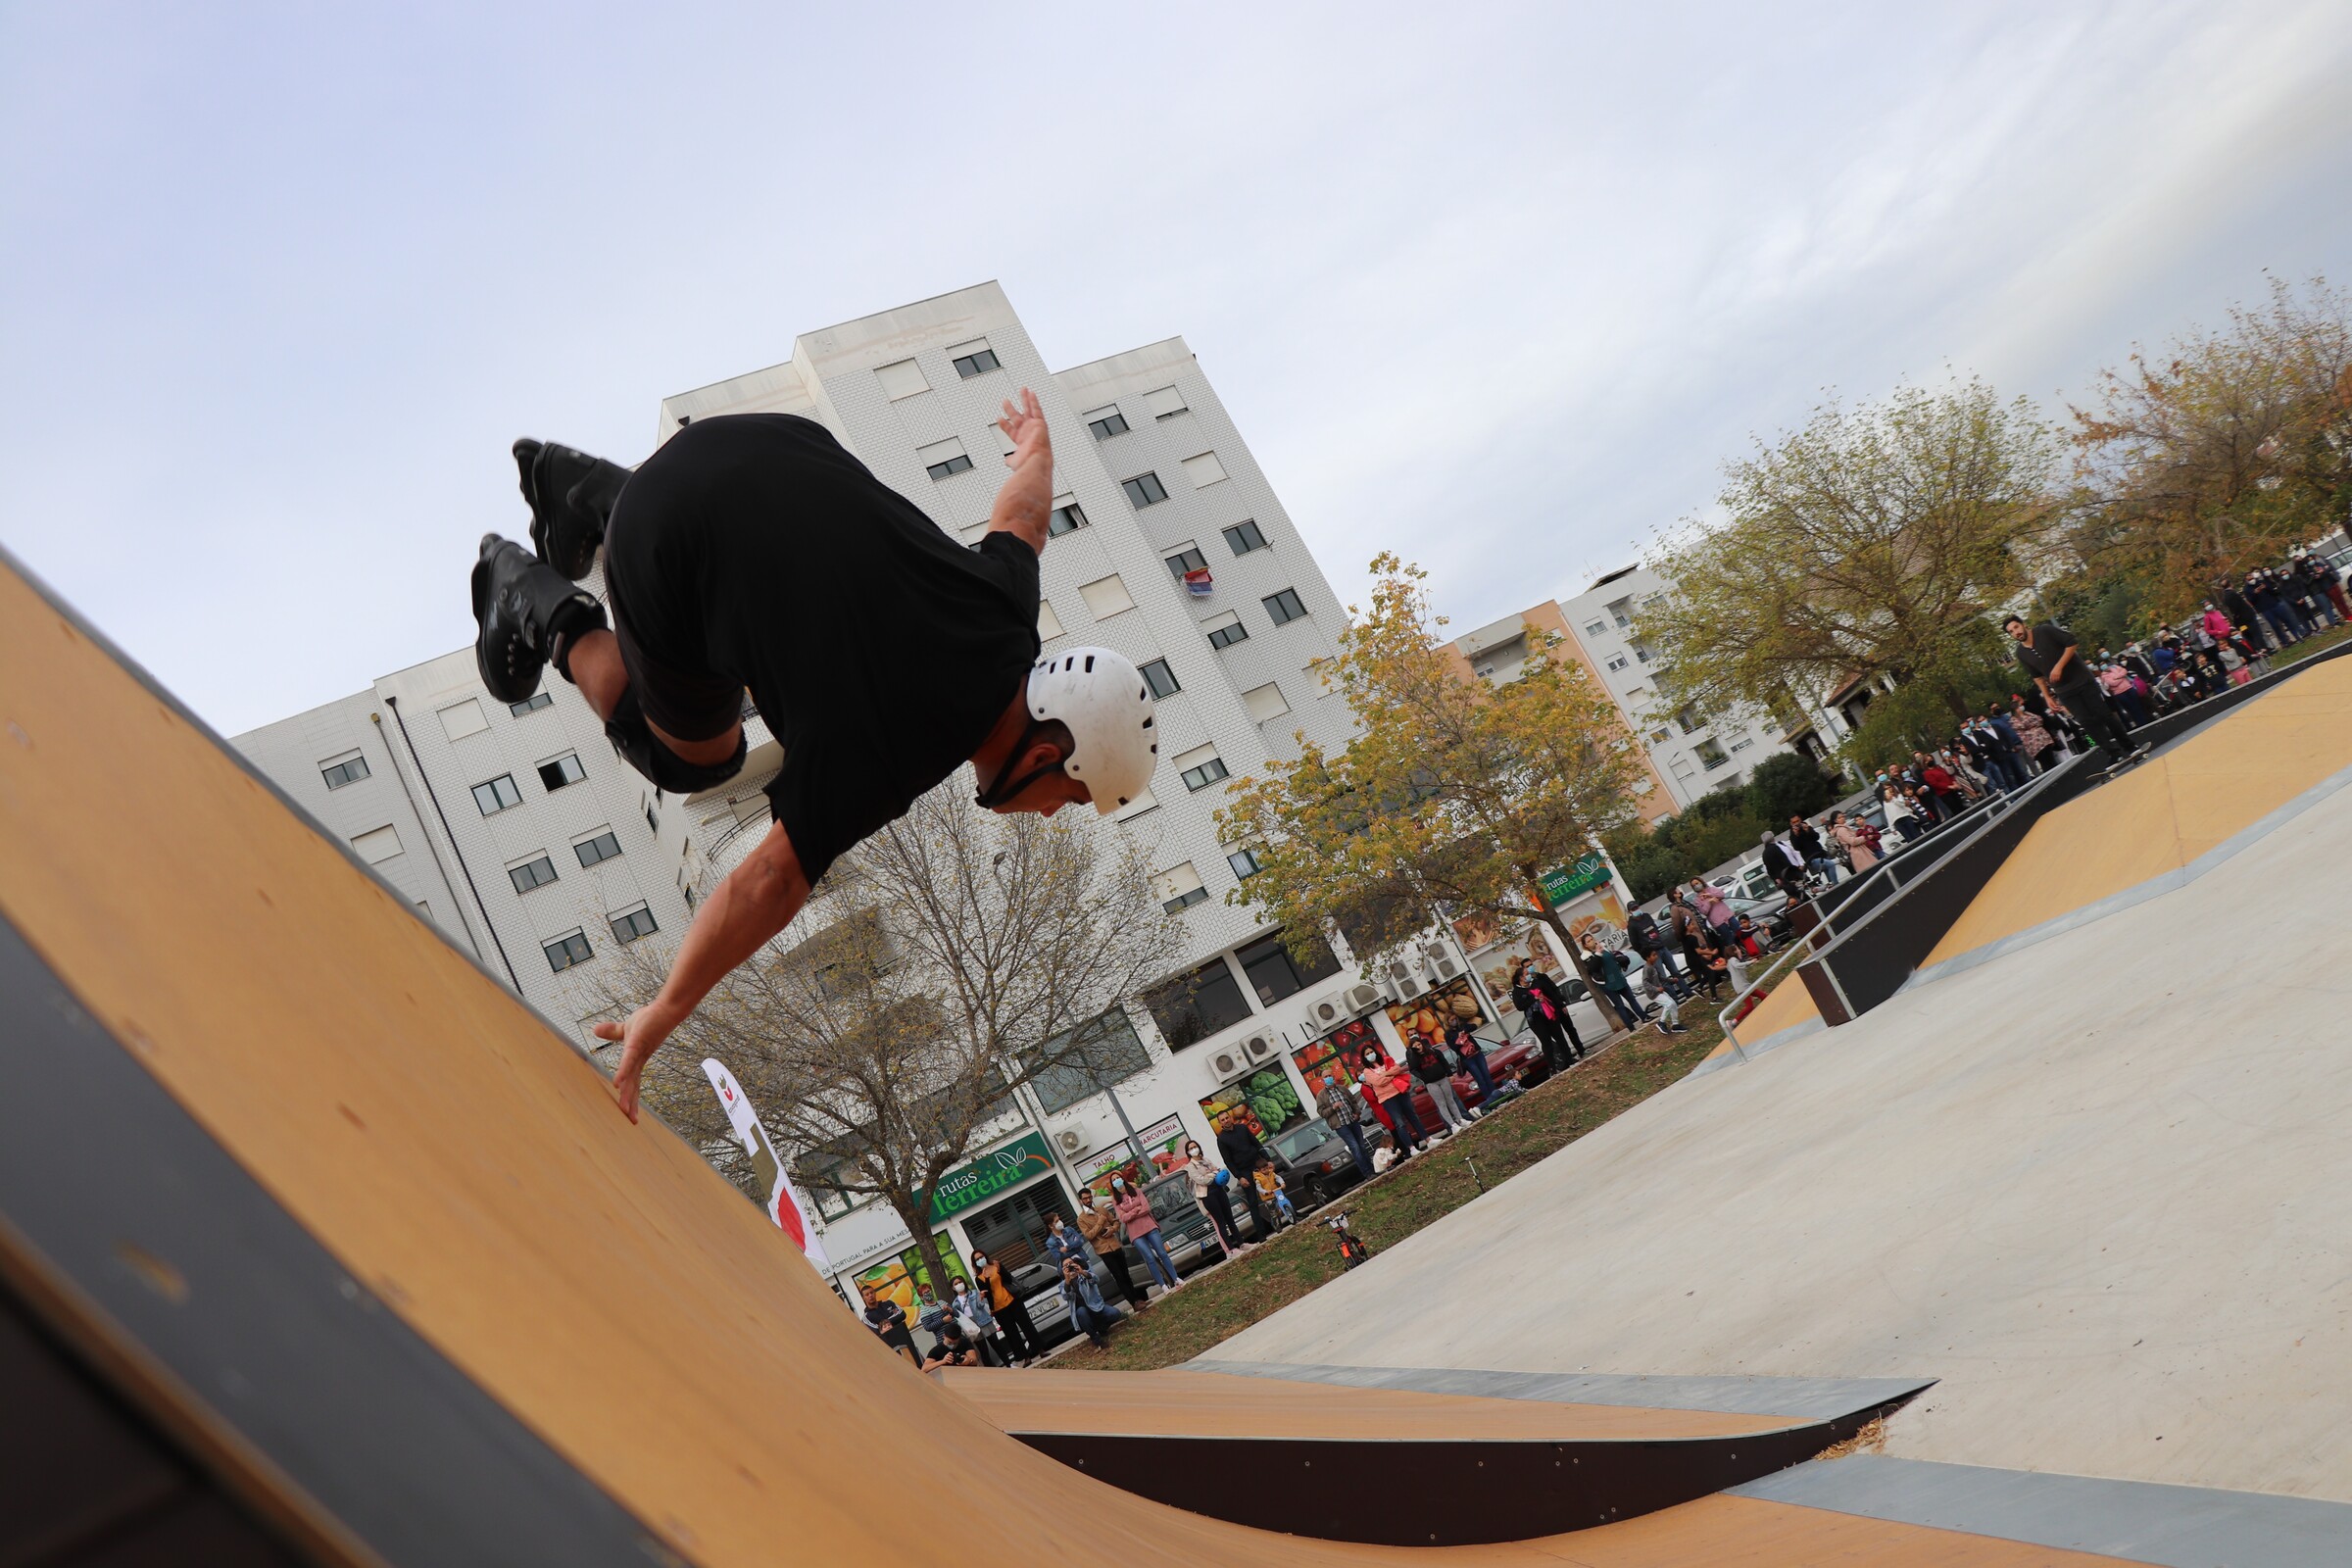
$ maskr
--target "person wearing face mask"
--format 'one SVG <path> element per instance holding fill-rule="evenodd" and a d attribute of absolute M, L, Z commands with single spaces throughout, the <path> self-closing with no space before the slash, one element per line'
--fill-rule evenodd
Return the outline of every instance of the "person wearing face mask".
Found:
<path fill-rule="evenodd" d="M 985 1292 L 974 1290 L 966 1280 L 958 1276 L 953 1282 L 953 1298 L 951 1304 L 957 1317 L 968 1323 L 976 1332 L 976 1340 L 983 1363 L 992 1366 L 1003 1366 L 1004 1362 L 1001 1342 L 1001 1333 Z"/>
<path fill-rule="evenodd" d="M 1185 1169 L 1189 1189 L 1198 1204 L 1210 1220 L 1225 1255 L 1230 1258 L 1245 1250 L 1231 1209 L 1227 1173 L 1207 1160 L 1199 1142 L 1188 1140 L 1185 1146 L 1187 1163 Z"/>
<path fill-rule="evenodd" d="M 1148 1270 L 1164 1292 L 1173 1292 L 1182 1284 L 1158 1227 L 1148 1196 L 1143 1190 L 1127 1183 L 1122 1175 L 1111 1179 L 1112 1198 L 1116 1214 L 1128 1237 L 1142 1254 Z"/>
<path fill-rule="evenodd" d="M 1123 1299 L 1132 1306 L 1145 1299 L 1132 1278 L 1125 1252 L 1124 1236 L 1117 1218 L 1108 1207 L 1098 1207 L 1095 1189 L 1089 1187 L 1080 1189 L 1077 1227 L 1088 1245 L 1108 1270 L 1117 1284 Z"/>
<path fill-rule="evenodd" d="M 987 1296 L 1007 1347 L 1011 1363 L 1016 1366 L 1036 1358 L 1043 1348 L 1041 1338 L 1023 1302 L 1018 1299 L 1001 1263 L 985 1252 L 975 1251 L 972 1258 L 976 1284 Z"/>

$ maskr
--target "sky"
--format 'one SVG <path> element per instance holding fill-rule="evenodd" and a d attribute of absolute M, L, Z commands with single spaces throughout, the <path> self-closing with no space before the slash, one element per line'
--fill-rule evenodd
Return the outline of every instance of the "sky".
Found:
<path fill-rule="evenodd" d="M 2335 0 L 2183 4 L 1221 6 L 349 5 L 8 0 L 0 31 L 0 541 L 226 734 L 289 715 L 472 641 L 464 584 L 482 531 L 524 532 L 509 443 L 532 433 L 635 463 L 652 446 L 660 398 L 787 359 L 797 334 L 994 277 L 1056 368 L 1182 334 L 1345 603 L 1360 600 L 1373 555 L 1390 549 L 1430 568 L 1439 605 L 1461 629 L 1584 586 L 1712 506 L 1724 464 L 1801 420 L 1826 393 L 1867 401 L 1900 381 L 1975 373 L 2062 416 L 2104 368 L 2263 293 L 2266 273 L 2352 280 L 2352 9 Z"/>

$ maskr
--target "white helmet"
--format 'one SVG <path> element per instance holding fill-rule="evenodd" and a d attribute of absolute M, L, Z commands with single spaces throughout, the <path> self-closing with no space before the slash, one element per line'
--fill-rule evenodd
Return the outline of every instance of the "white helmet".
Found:
<path fill-rule="evenodd" d="M 1086 785 L 1100 813 L 1106 815 L 1130 804 L 1144 792 L 1155 769 L 1157 749 L 1152 701 L 1140 670 L 1127 657 L 1103 647 L 1077 647 L 1039 660 L 1026 681 L 1028 707 L 1033 721 L 1058 721 L 1069 729 L 1074 745 L 1061 769 L 1067 776 Z"/>

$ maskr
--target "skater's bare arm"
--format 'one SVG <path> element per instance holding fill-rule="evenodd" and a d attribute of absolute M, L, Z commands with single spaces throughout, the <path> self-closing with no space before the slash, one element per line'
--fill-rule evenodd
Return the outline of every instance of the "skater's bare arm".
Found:
<path fill-rule="evenodd" d="M 695 916 L 669 974 L 657 998 L 621 1022 L 604 1021 L 593 1026 L 598 1037 L 624 1043 L 612 1087 L 622 1109 L 632 1122 L 638 1119 L 640 1078 L 646 1062 L 716 983 L 784 928 L 805 904 L 810 889 L 782 823 L 774 823 L 753 854 L 723 880 Z"/>
<path fill-rule="evenodd" d="M 1053 458 L 1050 435 L 1040 403 L 1033 391 L 1024 388 L 1018 406 L 1006 399 L 999 426 L 1015 445 L 1004 461 L 1011 472 L 998 494 L 992 512 L 990 530 L 1012 532 L 1042 555 L 1047 542 L 1053 491 Z"/>

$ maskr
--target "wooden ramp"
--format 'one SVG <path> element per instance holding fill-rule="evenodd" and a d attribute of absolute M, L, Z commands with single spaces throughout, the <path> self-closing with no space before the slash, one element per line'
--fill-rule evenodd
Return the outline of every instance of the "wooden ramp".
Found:
<path fill-rule="evenodd" d="M 1278 1536 L 1124 1494 L 1023 1446 L 972 1401 L 917 1375 L 877 1344 L 757 1210 L 663 1128 L 625 1123 L 593 1066 L 71 615 L 0 562 L 0 988 L 6 1073 L 0 1114 L 0 1369 L 17 1368 L 0 1407 L 0 1561 L 821 1566 L 932 1563 L 947 1548 L 980 1563 L 1592 1565 L 2070 1563 L 2112 1560 L 1773 1500 L 1717 1495 L 1573 1534 L 1433 1550 Z M 1406 1467 L 1374 1459 L 1332 1482 L 1378 1510 L 1418 1483 Z"/>
<path fill-rule="evenodd" d="M 2352 768 L 2352 660 L 2334 659 L 2305 670 L 2143 763 L 2058 808 L 2036 823 L 1937 944 L 1922 964 L 1924 970 L 2050 924 L 2185 870 L 2276 812 Z"/>

